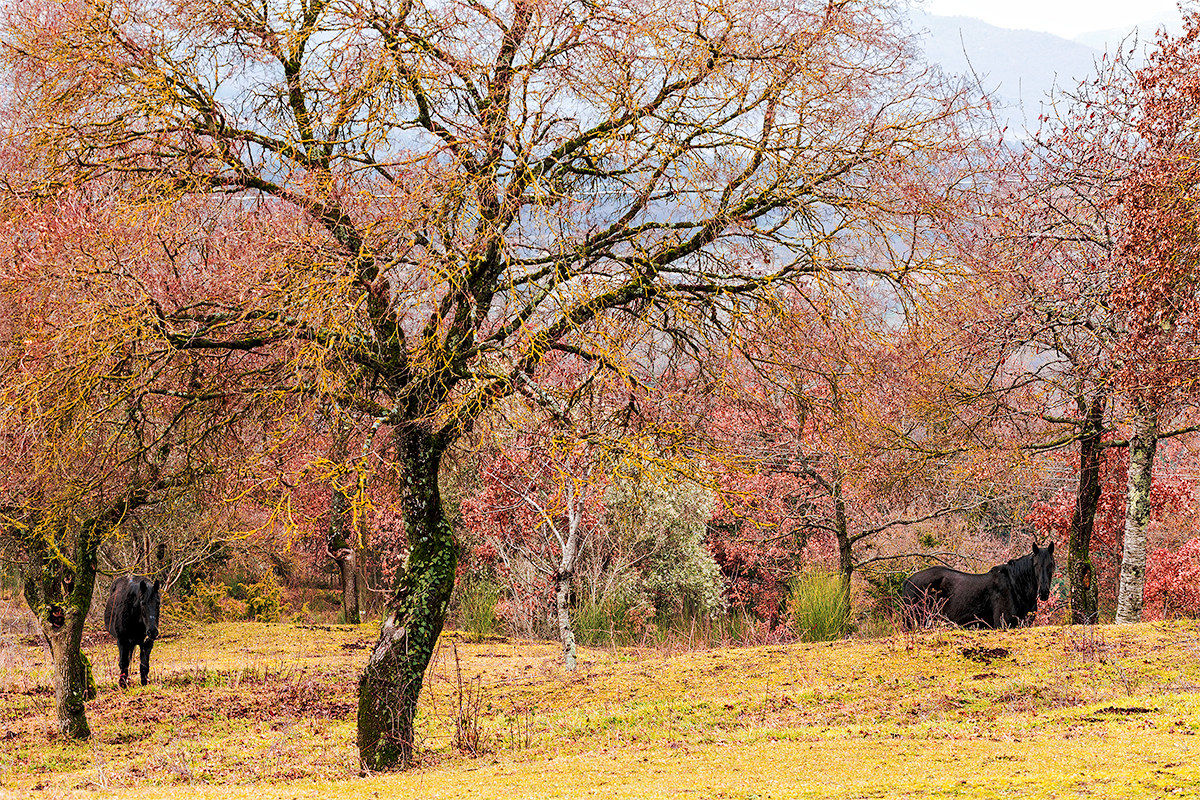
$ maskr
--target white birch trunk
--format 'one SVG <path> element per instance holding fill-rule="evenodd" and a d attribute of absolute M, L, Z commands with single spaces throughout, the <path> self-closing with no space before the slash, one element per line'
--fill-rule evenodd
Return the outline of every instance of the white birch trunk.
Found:
<path fill-rule="evenodd" d="M 567 671 L 573 671 L 576 667 L 576 645 L 569 614 L 569 600 L 571 585 L 571 573 L 560 571 L 556 577 L 556 599 L 559 635 L 563 650 L 564 666 Z"/>
<path fill-rule="evenodd" d="M 1157 442 L 1157 410 L 1138 404 L 1133 425 L 1133 434 L 1128 445 L 1129 455 L 1126 519 L 1115 622 L 1119 624 L 1139 622 L 1142 611 L 1146 565 L 1146 542 L 1150 511 L 1150 493 L 1152 472 Z"/>
<path fill-rule="evenodd" d="M 582 497 L 576 498 L 572 487 L 568 488 L 568 534 L 562 546 L 561 561 L 555 577 L 556 585 L 556 600 L 559 634 L 563 650 L 564 666 L 568 672 L 576 669 L 576 644 L 569 614 L 569 604 L 573 573 L 578 547 L 579 526 L 584 512 L 581 506 Z M 576 499 L 581 500 L 577 506 Z"/>

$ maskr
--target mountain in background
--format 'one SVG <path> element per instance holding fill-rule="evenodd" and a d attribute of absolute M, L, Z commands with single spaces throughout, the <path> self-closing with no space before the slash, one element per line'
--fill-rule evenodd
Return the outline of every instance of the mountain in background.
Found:
<path fill-rule="evenodd" d="M 1165 25 L 1170 33 L 1175 34 L 1180 32 L 1182 28 L 1181 22 L 1177 15 L 1170 17 L 1164 16 L 1145 20 L 1129 28 L 1119 28 L 1091 31 L 1073 37 L 1073 41 L 1092 47 L 1099 51 L 1110 50 L 1127 38 L 1132 33 L 1136 33 L 1140 44 L 1153 43 L 1157 30 Z"/>
<path fill-rule="evenodd" d="M 1095 63 L 1106 50 L 1113 50 L 1123 42 L 1141 51 L 1154 43 L 1156 30 L 1165 25 L 1170 32 L 1178 33 L 1182 27 L 1178 14 L 1148 19 L 1129 28 L 1091 31 L 1070 39 L 1043 32 L 1001 28 L 970 17 L 933 15 L 914 10 L 910 15 L 912 29 L 920 34 L 927 62 L 938 65 L 950 75 L 976 76 L 992 97 L 998 116 L 1018 138 L 1037 127 L 1037 120 L 1049 95 L 1055 91 L 1070 90 L 1095 72 Z"/>
<path fill-rule="evenodd" d="M 998 114 L 1014 134 L 1037 128 L 1037 119 L 1048 96 L 1053 90 L 1071 89 L 1094 71 L 1094 64 L 1101 51 L 1083 43 L 1062 38 L 1048 33 L 1000 28 L 973 18 L 937 16 L 914 11 L 911 15 L 912 29 L 921 34 L 926 60 L 952 75 L 977 76 L 992 97 Z"/>

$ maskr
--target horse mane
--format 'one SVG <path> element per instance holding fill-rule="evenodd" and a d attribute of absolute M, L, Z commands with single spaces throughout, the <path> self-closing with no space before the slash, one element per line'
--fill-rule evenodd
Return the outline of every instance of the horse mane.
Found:
<path fill-rule="evenodd" d="M 1012 559 L 995 569 L 1007 575 L 1011 588 L 1015 609 L 1020 616 L 1035 609 L 1037 604 L 1037 577 L 1035 573 L 1033 554 L 1027 554 L 1020 557 Z"/>

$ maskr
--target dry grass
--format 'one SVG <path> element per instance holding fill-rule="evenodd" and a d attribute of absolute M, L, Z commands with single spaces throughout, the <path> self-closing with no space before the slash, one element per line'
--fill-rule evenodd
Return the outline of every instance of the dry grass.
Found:
<path fill-rule="evenodd" d="M 1200 629 L 1192 621 L 1121 628 L 1041 628 L 995 633 L 946 630 L 879 640 L 675 653 L 639 649 L 581 650 L 577 674 L 562 673 L 556 644 L 457 641 L 458 669 L 448 634 L 431 669 L 419 722 L 423 763 L 412 773 L 359 778 L 354 743 L 355 681 L 376 631 L 371 627 L 244 623 L 197 626 L 155 646 L 150 687 L 116 690 L 115 646 L 99 636 L 90 647 L 101 695 L 88 706 L 94 739 L 83 745 L 49 735 L 53 699 L 41 649 L 27 641 L 6 644 L 0 659 L 0 791 L 23 797 L 35 789 L 47 797 L 372 797 L 669 797 L 1200 797 Z M 462 685 L 473 688 L 472 748 L 462 748 Z"/>

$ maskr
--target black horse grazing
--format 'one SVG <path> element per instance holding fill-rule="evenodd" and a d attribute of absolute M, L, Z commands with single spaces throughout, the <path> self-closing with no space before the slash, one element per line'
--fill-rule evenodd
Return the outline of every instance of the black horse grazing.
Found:
<path fill-rule="evenodd" d="M 140 676 L 142 686 L 147 684 L 151 649 L 158 634 L 158 622 L 160 607 L 159 581 L 151 582 L 144 578 L 120 577 L 113 582 L 110 596 L 105 607 L 105 625 L 109 633 L 117 639 L 119 650 L 120 686 L 125 689 L 128 685 L 128 670 L 134 648 L 140 646 Z"/>
<path fill-rule="evenodd" d="M 1017 625 L 1036 609 L 1038 599 L 1047 600 L 1054 570 L 1053 541 L 1047 547 L 1040 549 L 1034 543 L 1032 553 L 1001 564 L 982 574 L 967 573 L 940 566 L 924 569 L 909 577 L 903 585 L 901 604 L 906 620 L 910 623 L 935 617 L 942 618 L 960 626 L 979 628 L 1003 628 Z"/>

